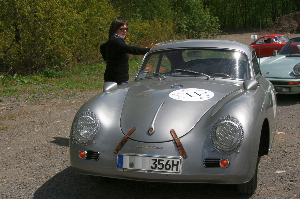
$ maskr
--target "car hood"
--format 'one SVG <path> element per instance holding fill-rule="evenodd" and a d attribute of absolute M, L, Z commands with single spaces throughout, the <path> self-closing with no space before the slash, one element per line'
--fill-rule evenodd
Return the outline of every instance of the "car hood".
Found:
<path fill-rule="evenodd" d="M 232 81 L 225 81 L 216 82 L 219 80 L 199 80 L 195 81 L 191 80 L 171 81 L 162 81 L 157 84 L 153 84 L 153 81 L 143 80 L 143 83 L 137 83 L 129 88 L 127 94 L 123 107 L 121 117 L 121 128 L 124 134 L 127 134 L 134 126 L 137 130 L 129 137 L 132 139 L 143 142 L 162 142 L 172 140 L 170 130 L 174 129 L 178 136 L 180 137 L 188 133 L 196 124 L 207 111 L 228 94 L 238 89 L 242 88 L 242 82 Z M 152 133 L 149 129 L 153 129 Z"/>
<path fill-rule="evenodd" d="M 265 59 L 261 62 L 260 66 L 263 77 L 264 76 L 267 78 L 291 78 L 291 74 L 293 70 L 293 67 L 298 63 L 300 63 L 300 56 L 291 56 L 279 55 L 277 56 L 271 57 L 267 59 Z"/>

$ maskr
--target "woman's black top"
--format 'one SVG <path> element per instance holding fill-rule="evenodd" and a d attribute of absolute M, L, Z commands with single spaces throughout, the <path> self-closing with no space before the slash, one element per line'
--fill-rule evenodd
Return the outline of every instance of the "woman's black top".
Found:
<path fill-rule="evenodd" d="M 129 56 L 128 54 L 140 55 L 144 55 L 151 49 L 147 48 L 141 48 L 128 45 L 123 38 L 117 35 L 115 35 L 105 43 L 100 46 L 100 51 L 104 60 L 106 61 L 106 69 L 104 75 L 104 81 L 109 82 L 117 82 L 118 84 L 129 80 L 129 63 L 128 65 Z"/>

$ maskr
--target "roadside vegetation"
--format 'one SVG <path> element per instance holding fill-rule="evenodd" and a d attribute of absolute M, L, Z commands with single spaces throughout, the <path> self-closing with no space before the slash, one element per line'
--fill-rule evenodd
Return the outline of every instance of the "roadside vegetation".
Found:
<path fill-rule="evenodd" d="M 95 63 L 91 64 L 79 64 L 78 66 L 67 69 L 69 70 L 50 69 L 46 68 L 39 73 L 24 76 L 16 74 L 12 76 L 10 75 L 0 75 L 0 104 L 4 96 L 9 97 L 13 97 L 18 98 L 19 94 L 24 96 L 27 98 L 24 100 L 33 100 L 44 98 L 52 98 L 60 96 L 62 92 L 67 96 L 71 96 L 76 95 L 77 91 L 93 90 L 97 90 L 101 91 L 104 85 L 103 76 L 105 68 L 105 63 Z M 133 80 L 143 57 L 137 56 L 131 58 L 129 63 L 130 65 L 130 74 L 131 80 Z"/>
<path fill-rule="evenodd" d="M 77 66 L 64 71 L 52 69 L 46 69 L 36 74 L 29 75 L 23 76 L 16 74 L 12 76 L 8 75 L 2 75 L 0 78 L 0 96 L 15 97 L 17 98 L 19 95 L 23 95 L 27 96 L 27 100 L 34 100 L 42 97 L 43 98 L 57 97 L 61 93 L 70 93 L 73 89 L 74 92 L 82 90 L 95 89 L 99 89 L 103 86 L 103 82 L 101 82 L 103 72 L 102 65 L 104 64 L 97 63 L 99 64 L 81 65 Z"/>
<path fill-rule="evenodd" d="M 75 1 L 63 0 L 0 0 L 0 98 L 6 96 L 17 96 L 22 93 L 32 98 L 43 95 L 56 97 L 60 93 L 75 90 L 99 89 L 103 88 L 103 74 L 105 67 L 99 49 L 100 45 L 107 40 L 110 23 L 116 18 L 123 18 L 129 21 L 129 31 L 126 41 L 131 45 L 149 47 L 158 42 L 162 43 L 170 40 L 187 39 L 216 38 L 225 29 L 244 29 L 265 28 L 282 15 L 294 12 L 300 9 L 299 0 L 287 0 L 283 3 L 279 0 L 268 1 L 252 0 L 229 1 L 225 0 L 151 0 L 129 0 L 125 2 L 121 0 L 79 0 Z M 132 56 L 130 62 L 130 75 L 132 80 L 142 59 L 138 56 Z"/>

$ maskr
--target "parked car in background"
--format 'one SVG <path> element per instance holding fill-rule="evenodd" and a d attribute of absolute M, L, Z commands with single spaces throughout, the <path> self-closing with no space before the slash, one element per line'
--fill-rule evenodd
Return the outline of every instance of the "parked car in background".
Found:
<path fill-rule="evenodd" d="M 146 54 L 134 81 L 127 84 L 118 85 L 114 82 L 106 82 L 102 93 L 96 96 L 84 104 L 77 113 L 73 122 L 70 135 L 70 155 L 71 165 L 76 172 L 83 174 L 113 178 L 136 180 L 141 181 L 199 183 L 234 184 L 242 194 L 253 194 L 257 186 L 257 170 L 259 162 L 261 156 L 268 154 L 275 134 L 275 124 L 276 108 L 275 91 L 273 85 L 261 75 L 255 51 L 248 45 L 238 42 L 222 40 L 188 40 L 162 44 L 153 48 Z"/>
<path fill-rule="evenodd" d="M 273 34 L 269 35 L 265 35 L 259 38 L 250 45 L 255 49 L 258 57 L 262 57 L 273 56 L 274 49 L 275 50 L 280 50 L 286 43 L 289 39 L 286 35 L 276 34 Z"/>
<path fill-rule="evenodd" d="M 275 51 L 275 56 L 267 58 L 262 58 L 260 63 L 261 67 L 262 75 L 266 77 L 270 81 L 271 81 L 274 86 L 276 90 L 279 94 L 296 94 L 300 93 L 300 37 L 296 37 L 291 39 L 279 52 Z"/>

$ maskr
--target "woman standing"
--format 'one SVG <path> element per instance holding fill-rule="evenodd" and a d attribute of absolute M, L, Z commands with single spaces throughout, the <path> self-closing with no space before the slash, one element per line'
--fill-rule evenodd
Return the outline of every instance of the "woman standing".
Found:
<path fill-rule="evenodd" d="M 129 58 L 129 54 L 139 55 L 143 55 L 147 53 L 151 48 L 141 48 L 128 45 L 125 41 L 126 35 L 128 31 L 128 21 L 121 19 L 115 19 L 112 23 L 110 27 L 109 34 L 109 40 L 105 43 L 100 46 L 100 51 L 104 60 L 106 61 L 106 69 L 104 75 L 104 82 L 115 82 L 120 85 L 121 84 L 128 83 L 129 77 L 129 66 L 128 62 Z"/>

